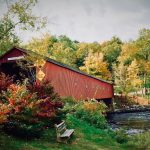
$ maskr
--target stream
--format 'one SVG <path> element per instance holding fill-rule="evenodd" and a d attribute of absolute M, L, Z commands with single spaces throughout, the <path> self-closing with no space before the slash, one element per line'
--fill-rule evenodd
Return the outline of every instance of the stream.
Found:
<path fill-rule="evenodd" d="M 129 112 L 117 113 L 113 113 L 108 115 L 108 121 L 110 125 L 113 130 L 117 130 L 117 129 L 121 128 L 125 129 L 126 133 L 129 134 L 134 134 L 141 133 L 145 131 L 150 131 L 150 111 L 144 111 L 142 112 Z"/>

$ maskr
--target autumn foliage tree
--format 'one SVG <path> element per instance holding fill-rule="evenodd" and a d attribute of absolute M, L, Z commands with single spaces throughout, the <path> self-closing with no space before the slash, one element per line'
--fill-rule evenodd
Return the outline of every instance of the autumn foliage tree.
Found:
<path fill-rule="evenodd" d="M 89 53 L 87 57 L 86 57 L 84 62 L 84 66 L 80 67 L 80 71 L 81 70 L 89 74 L 96 76 L 96 77 L 101 78 L 107 80 L 111 80 L 111 74 L 108 69 L 108 65 L 107 62 L 105 62 L 103 58 L 103 54 L 101 53 Z"/>
<path fill-rule="evenodd" d="M 76 58 L 76 63 L 77 67 L 80 67 L 84 65 L 84 61 L 86 57 L 87 57 L 90 52 L 94 53 L 99 52 L 97 53 L 101 52 L 101 45 L 97 42 L 90 43 L 80 42 L 82 43 L 77 43 Z"/>
<path fill-rule="evenodd" d="M 123 62 L 121 62 L 117 65 L 115 65 L 117 64 L 113 65 L 114 75 L 115 82 L 114 80 L 115 84 L 115 87 L 116 93 L 123 93 L 127 94 L 129 91 L 128 92 L 127 77 L 127 66 L 125 66 Z"/>
<path fill-rule="evenodd" d="M 122 61 L 117 65 L 114 65 L 114 67 L 115 73 L 114 71 L 115 79 L 115 84 L 117 85 L 116 90 L 118 92 L 123 93 L 127 95 L 130 92 L 136 91 L 141 89 L 140 88 L 142 84 L 142 80 L 140 78 L 139 71 L 139 67 L 136 60 L 134 59 L 129 66 L 125 65 L 125 63 L 126 62 Z"/>
<path fill-rule="evenodd" d="M 131 90 L 131 91 L 135 91 L 140 90 L 140 88 L 142 84 L 142 80 L 140 78 L 139 66 L 135 58 L 131 63 L 127 69 L 127 74 L 128 80 L 127 78 L 128 85 Z"/>

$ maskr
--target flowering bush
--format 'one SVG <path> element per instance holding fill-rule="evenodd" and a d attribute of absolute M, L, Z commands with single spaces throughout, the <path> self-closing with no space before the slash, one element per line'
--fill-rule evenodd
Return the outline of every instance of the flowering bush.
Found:
<path fill-rule="evenodd" d="M 43 127 L 47 125 L 47 121 L 51 120 L 56 117 L 58 112 L 58 108 L 62 107 L 62 103 L 59 98 L 59 101 L 56 101 L 56 99 L 51 100 L 51 96 L 50 94 L 48 98 L 48 93 L 46 96 L 40 97 L 39 97 L 37 91 L 36 93 L 32 91 L 32 92 L 28 89 L 24 83 L 23 85 L 17 84 L 11 84 L 7 89 L 7 90 L 2 92 L 3 98 L 0 102 L 0 123 L 4 123 L 5 124 L 5 128 L 7 131 L 11 131 L 13 133 L 17 133 L 12 131 L 17 130 L 15 131 L 20 130 L 20 134 L 21 133 L 25 133 L 25 131 L 30 129 L 33 131 L 38 132 L 40 127 L 36 128 L 37 124 L 42 127 L 41 128 L 41 132 Z M 52 95 L 53 99 L 55 94 L 56 95 L 53 90 L 53 97 Z M 43 89 L 40 86 L 39 87 L 39 89 Z M 36 127 L 34 129 L 33 125 L 34 126 Z M 27 127 L 32 126 L 29 128 Z M 21 131 L 21 130 L 25 130 L 23 131 Z M 42 121 L 44 120 L 45 122 Z M 33 134 L 36 135 L 38 134 Z"/>
<path fill-rule="evenodd" d="M 30 92 L 27 90 L 25 85 L 22 85 L 12 84 L 8 87 L 7 91 L 3 92 L 3 95 L 5 99 L 6 99 L 8 104 L 10 105 L 11 109 L 11 113 L 15 113 L 14 114 L 23 112 L 23 110 L 24 112 L 27 107 L 28 109 L 28 105 L 32 102 L 35 101 L 36 98 L 35 94 L 28 93 Z"/>
<path fill-rule="evenodd" d="M 28 91 L 25 85 L 20 85 L 12 84 L 8 87 L 7 91 L 3 92 L 3 95 L 6 101 L 6 104 L 4 105 L 8 104 L 10 109 L 8 110 L 10 111 L 6 113 L 16 114 L 19 113 L 24 113 L 29 111 L 32 112 L 32 116 L 43 117 L 48 117 L 46 118 L 54 117 L 56 114 L 57 108 L 62 107 L 62 103 L 58 101 L 56 102 L 51 101 L 51 99 L 52 98 L 48 97 L 41 99 L 36 99 L 39 97 L 35 94 L 37 93 L 30 93 L 29 89 Z"/>
<path fill-rule="evenodd" d="M 2 100 L 0 102 L 1 102 L 0 107 L 0 119 L 1 117 L 0 121 L 1 123 L 6 122 L 10 121 L 8 119 L 10 115 L 13 115 L 18 113 L 19 114 L 26 110 L 26 109 L 29 104 L 35 97 L 33 94 L 31 94 L 27 91 L 25 86 L 24 85 L 20 85 L 12 84 L 7 88 L 7 91 L 3 91 L 2 94 Z"/>

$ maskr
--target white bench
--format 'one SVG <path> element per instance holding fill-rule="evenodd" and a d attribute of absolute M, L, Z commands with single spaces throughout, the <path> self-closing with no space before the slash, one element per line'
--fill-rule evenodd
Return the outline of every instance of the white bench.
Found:
<path fill-rule="evenodd" d="M 68 129 L 67 130 L 66 125 L 64 121 L 59 124 L 55 124 L 56 131 L 57 137 L 57 141 L 59 142 L 63 142 L 67 143 L 68 140 L 74 132 L 74 129 Z"/>

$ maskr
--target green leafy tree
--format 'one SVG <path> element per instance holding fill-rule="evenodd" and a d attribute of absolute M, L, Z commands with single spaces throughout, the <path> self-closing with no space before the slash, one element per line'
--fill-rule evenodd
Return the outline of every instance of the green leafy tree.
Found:
<path fill-rule="evenodd" d="M 120 54 L 122 49 L 121 48 L 122 44 L 123 44 L 121 40 L 117 37 L 111 37 L 113 38 L 109 41 L 105 42 L 101 44 L 102 50 L 103 54 L 104 52 L 104 57 L 107 62 L 108 62 L 109 66 L 109 70 L 112 71 L 112 65 L 117 62 L 117 59 Z"/>
<path fill-rule="evenodd" d="M 145 92 L 147 92 L 147 91 L 146 87 L 147 88 L 149 87 L 150 89 L 149 81 L 150 75 L 150 29 L 143 29 L 141 30 L 140 30 L 138 39 L 135 42 L 138 49 L 137 53 L 136 53 L 135 57 L 140 65 L 140 73 L 143 79 L 144 87 L 145 87 Z"/>
<path fill-rule="evenodd" d="M 74 67 L 75 69 L 76 67 L 76 52 L 77 46 L 75 42 L 70 39 L 66 36 L 59 36 L 58 39 L 53 42 L 53 46 L 51 43 L 51 46 L 49 48 L 49 52 L 53 57 L 55 59 L 60 62 L 67 64 L 70 66 Z"/>
<path fill-rule="evenodd" d="M 15 29 L 20 30 L 37 30 L 45 26 L 46 20 L 45 18 L 41 18 L 36 16 L 32 14 L 32 9 L 35 5 L 37 1 L 35 0 L 20 0 L 15 2 L 10 5 L 6 14 L 1 18 L 0 23 L 0 44 L 1 52 L 0 54 L 2 54 L 6 51 L 13 45 L 15 44 L 19 44 L 19 41 L 15 31 Z"/>
<path fill-rule="evenodd" d="M 25 46 L 29 49 L 35 52 L 44 56 L 45 56 L 49 57 L 58 61 L 70 65 L 68 66 L 76 67 L 75 60 L 76 62 L 76 44 L 71 40 L 67 37 L 65 36 L 61 36 L 57 38 L 54 36 L 48 35 L 50 34 L 46 34 L 41 38 L 34 38 Z"/>

